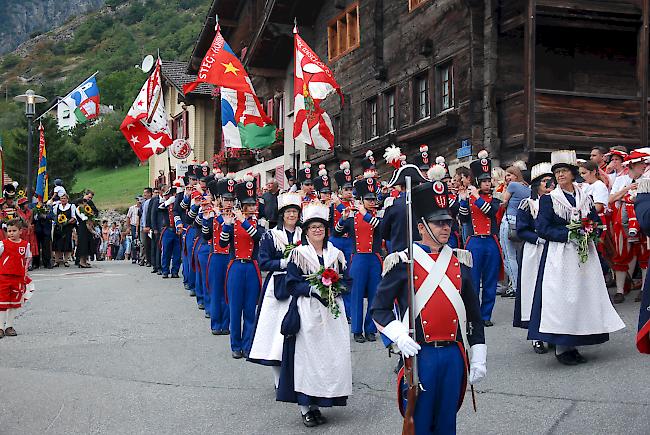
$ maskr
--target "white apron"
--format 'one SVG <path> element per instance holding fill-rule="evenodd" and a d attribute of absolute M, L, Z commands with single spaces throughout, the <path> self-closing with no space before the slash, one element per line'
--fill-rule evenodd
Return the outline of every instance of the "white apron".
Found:
<path fill-rule="evenodd" d="M 300 329 L 296 337 L 294 364 L 294 383 L 295 391 L 310 396 L 330 398 L 352 395 L 352 375 L 349 330 L 341 296 L 336 301 L 342 314 L 336 320 L 329 310 L 318 299 L 310 297 L 300 297 L 297 302 L 300 319 Z M 304 273 L 313 273 L 320 268 L 315 251 L 310 244 L 294 249 L 296 262 Z M 344 254 L 328 242 L 327 249 L 324 250 L 324 265 L 338 269 L 338 263 L 345 265 Z"/>
<path fill-rule="evenodd" d="M 520 283 L 520 301 L 521 321 L 526 322 L 530 321 L 530 316 L 532 308 L 537 277 L 538 275 L 540 262 L 544 247 L 544 244 L 533 244 L 526 242 L 523 247 L 521 262 Z M 526 199 L 527 207 L 533 219 L 537 218 L 539 207 L 539 199 Z"/>
<path fill-rule="evenodd" d="M 258 321 L 249 356 L 250 359 L 281 362 L 283 349 L 284 337 L 281 333 L 281 324 L 287 312 L 291 299 L 281 300 L 276 299 L 274 292 L 274 277 L 280 275 L 286 275 L 286 271 L 276 271 L 270 276 L 264 295 Z M 283 252 L 288 242 L 287 236 L 284 230 L 274 229 L 270 231 L 274 241 L 274 245 L 279 252 Z M 301 229 L 297 227 L 293 237 L 294 241 L 299 241 L 301 237 Z"/>
<path fill-rule="evenodd" d="M 587 263 L 581 264 L 575 245 L 571 243 L 547 242 L 548 248 L 542 286 L 542 309 L 539 332 L 546 333 L 576 335 L 588 335 L 614 332 L 626 327 L 611 304 L 594 244 L 590 243 Z M 586 216 L 588 202 L 580 188 L 576 185 L 576 200 L 577 208 L 572 207 L 558 186 L 551 194 L 554 210 L 562 219 L 569 220 L 571 215 Z"/>

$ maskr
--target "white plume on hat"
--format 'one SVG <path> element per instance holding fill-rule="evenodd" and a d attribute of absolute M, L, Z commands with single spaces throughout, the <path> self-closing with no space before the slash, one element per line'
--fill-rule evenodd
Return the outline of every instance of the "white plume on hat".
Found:
<path fill-rule="evenodd" d="M 326 168 L 321 168 L 318 173 L 318 175 L 322 177 L 322 176 L 326 176 L 328 173 Z"/>
<path fill-rule="evenodd" d="M 288 206 L 297 206 L 300 210 L 302 203 L 302 199 L 300 194 L 293 192 L 289 192 L 287 193 L 283 193 L 278 196 L 278 211 Z"/>
<path fill-rule="evenodd" d="M 373 152 L 372 150 L 368 150 L 365 154 L 365 157 L 368 158 L 372 156 L 373 156 Z"/>
<path fill-rule="evenodd" d="M 341 170 L 350 169 L 350 165 L 349 161 L 345 160 L 343 162 L 342 160 L 339 166 L 339 167 Z"/>
<path fill-rule="evenodd" d="M 386 149 L 383 156 L 387 163 L 391 164 L 392 163 L 399 160 L 401 155 L 401 149 L 394 145 L 389 146 L 391 147 L 386 148 Z"/>
<path fill-rule="evenodd" d="M 424 144 L 422 144 L 421 146 L 420 144 L 419 151 L 422 152 L 428 152 L 428 145 Z"/>
<path fill-rule="evenodd" d="M 372 178 L 376 173 L 376 171 L 372 169 L 368 169 L 364 171 L 364 178 Z"/>
<path fill-rule="evenodd" d="M 436 164 L 441 165 L 445 165 L 446 163 L 445 157 L 443 156 L 437 156 L 435 160 Z"/>
<path fill-rule="evenodd" d="M 249 181 L 253 181 L 254 179 L 254 177 L 252 173 L 250 172 L 244 176 L 243 180 L 248 182 Z"/>
<path fill-rule="evenodd" d="M 477 155 L 478 159 L 485 159 L 489 157 L 489 154 L 487 150 L 480 150 Z"/>
<path fill-rule="evenodd" d="M 427 172 L 427 177 L 432 181 L 436 181 L 441 180 L 445 177 L 446 173 L 446 169 L 443 166 L 439 165 L 433 165 Z"/>
<path fill-rule="evenodd" d="M 302 222 L 304 223 L 310 220 L 315 219 L 319 219 L 327 222 L 329 219 L 329 214 L 330 208 L 319 201 L 314 200 L 303 207 L 302 214 Z"/>
<path fill-rule="evenodd" d="M 309 161 L 305 161 L 304 163 L 303 161 L 303 168 L 311 168 L 311 163 Z"/>
<path fill-rule="evenodd" d="M 13 181 L 11 184 L 17 189 L 18 188 L 19 184 L 17 181 Z"/>
<path fill-rule="evenodd" d="M 233 172 L 228 172 L 226 176 L 226 178 L 235 180 L 235 173 Z"/>

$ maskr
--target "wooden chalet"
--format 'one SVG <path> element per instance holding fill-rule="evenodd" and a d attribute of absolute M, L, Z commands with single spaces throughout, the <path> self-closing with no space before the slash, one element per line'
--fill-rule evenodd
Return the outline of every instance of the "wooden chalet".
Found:
<path fill-rule="evenodd" d="M 256 154 L 254 159 L 230 161 L 231 169 L 261 172 L 263 180 L 297 161 L 325 162 L 332 170 L 340 159 L 358 159 L 370 148 L 379 162 L 385 148 L 394 143 L 409 155 L 416 153 L 420 144 L 429 144 L 430 154 L 445 156 L 451 165 L 468 162 L 472 157 L 456 158 L 470 146 L 473 156 L 482 148 L 488 149 L 493 157 L 505 164 L 519 158 L 543 159 L 552 149 L 571 148 L 585 153 L 594 145 L 648 146 L 648 0 L 325 0 L 214 0 L 185 72 L 195 75 L 214 37 L 217 14 L 225 38 L 244 63 L 267 110 L 287 133 L 274 147 Z M 334 123 L 336 142 L 334 152 L 320 152 L 293 142 L 293 39 L 292 30 L 295 16 L 301 35 L 333 71 L 343 91 L 346 104 L 341 108 L 335 95 L 324 104 Z M 380 164 L 380 172 L 391 170 Z M 221 142 L 217 137 L 215 153 Z"/>

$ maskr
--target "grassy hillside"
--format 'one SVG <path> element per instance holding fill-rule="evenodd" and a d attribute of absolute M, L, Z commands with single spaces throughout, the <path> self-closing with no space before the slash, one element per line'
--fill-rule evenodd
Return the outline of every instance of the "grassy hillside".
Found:
<path fill-rule="evenodd" d="M 94 203 L 101 209 L 115 209 L 123 211 L 133 204 L 135 196 L 142 193 L 142 189 L 147 186 L 148 180 L 148 165 L 141 166 L 129 166 L 113 170 L 105 169 L 95 169 L 79 172 L 77 175 L 75 185 L 72 190 L 76 192 L 85 189 L 92 189 L 95 193 Z"/>

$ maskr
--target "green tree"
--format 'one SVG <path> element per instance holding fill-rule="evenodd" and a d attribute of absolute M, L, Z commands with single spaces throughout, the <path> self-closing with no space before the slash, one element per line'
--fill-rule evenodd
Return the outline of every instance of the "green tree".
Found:
<path fill-rule="evenodd" d="M 58 131 L 54 118 L 44 117 L 43 122 L 46 143 L 47 161 L 47 168 L 50 181 L 59 178 L 64 181 L 64 185 L 69 187 L 73 185 L 75 180 L 75 171 L 80 169 L 76 150 L 69 140 L 66 133 Z M 26 180 L 27 120 L 23 117 L 20 122 L 19 126 L 9 132 L 4 150 L 5 162 L 5 169 L 10 177 L 19 182 L 20 186 L 25 186 Z M 38 124 L 35 124 L 32 157 L 33 162 L 32 173 L 33 188 L 35 189 L 38 164 L 38 157 L 39 135 Z M 53 188 L 53 182 L 50 187 Z"/>
<path fill-rule="evenodd" d="M 124 116 L 121 112 L 115 112 L 104 117 L 100 122 L 89 128 L 86 133 L 81 139 L 80 156 L 84 165 L 89 168 L 102 167 L 113 168 L 136 162 L 136 157 L 126 140 L 119 129 Z"/>

